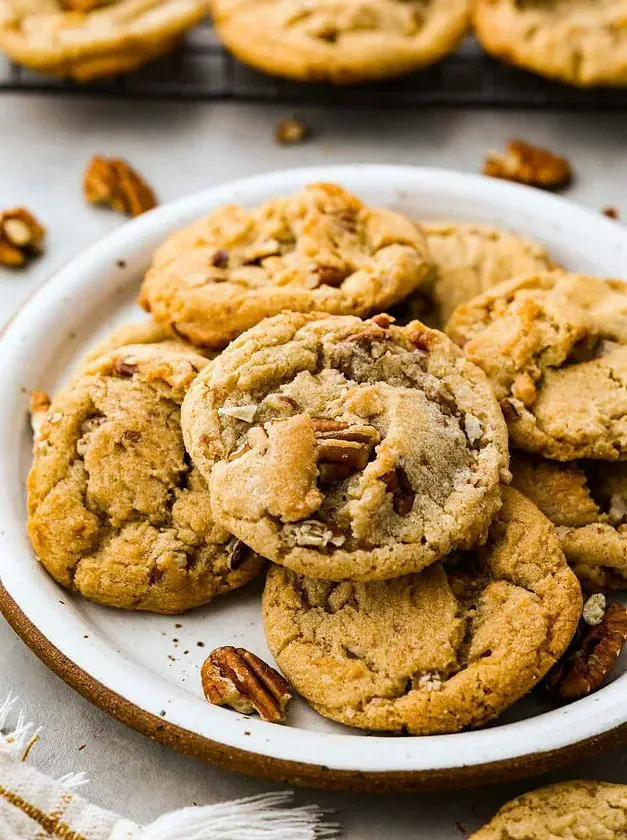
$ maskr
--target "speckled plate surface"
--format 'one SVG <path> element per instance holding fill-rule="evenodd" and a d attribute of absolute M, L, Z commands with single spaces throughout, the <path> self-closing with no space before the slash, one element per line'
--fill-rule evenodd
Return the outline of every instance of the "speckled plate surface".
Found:
<path fill-rule="evenodd" d="M 422 219 L 468 219 L 508 227 L 546 243 L 554 259 L 572 270 L 619 276 L 627 263 L 627 231 L 619 224 L 553 196 L 498 181 L 450 172 L 406 167 L 361 165 L 285 171 L 259 176 L 218 187 L 161 208 L 123 226 L 62 269 L 31 298 L 6 327 L 0 343 L 3 373 L 0 382 L 0 610 L 21 636 L 49 666 L 86 697 L 122 721 L 177 749 L 247 773 L 303 784 L 350 789 L 400 790 L 429 786 L 469 785 L 546 770 L 627 738 L 627 662 L 620 662 L 612 682 L 593 696 L 555 710 L 533 695 L 517 704 L 497 722 L 482 730 L 427 738 L 372 736 L 327 722 L 298 699 L 291 705 L 288 726 L 273 725 L 206 704 L 200 687 L 199 666 L 209 650 L 221 644 L 241 645 L 270 660 L 261 628 L 259 583 L 178 618 L 126 613 L 96 606 L 59 588 L 36 561 L 26 537 L 24 483 L 30 463 L 31 438 L 26 407 L 31 389 L 56 390 L 83 352 L 118 324 L 143 317 L 133 301 L 153 249 L 170 231 L 225 203 L 256 204 L 274 195 L 288 193 L 311 181 L 336 181 L 368 200 Z"/>

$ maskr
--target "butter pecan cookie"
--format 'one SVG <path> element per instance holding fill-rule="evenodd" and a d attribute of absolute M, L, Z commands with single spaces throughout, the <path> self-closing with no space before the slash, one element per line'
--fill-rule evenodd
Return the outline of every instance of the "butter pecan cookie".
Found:
<path fill-rule="evenodd" d="M 53 75 L 70 76 L 82 81 L 131 71 L 174 48 L 186 30 L 198 23 L 208 12 L 209 0 L 83 0 L 0 0 L 0 49 L 16 62 Z"/>
<path fill-rule="evenodd" d="M 494 718 L 535 686 L 566 649 L 576 629 L 582 607 L 579 583 L 566 564 L 552 526 L 531 502 L 510 488 L 503 489 L 503 506 L 492 525 L 486 546 L 470 552 L 457 552 L 417 574 L 389 581 L 334 583 L 307 578 L 276 566 L 270 569 L 263 598 L 264 627 L 270 649 L 289 682 L 322 715 L 355 727 L 422 735 L 452 732 L 481 725 Z"/>
<path fill-rule="evenodd" d="M 544 787 L 515 798 L 505 805 L 487 825 L 471 835 L 470 840 L 557 840 L 564 838 L 588 838 L 592 840 L 623 840 L 627 835 L 627 786 L 605 782 L 583 781 L 570 781 Z"/>
<path fill-rule="evenodd" d="M 457 309 L 447 325 L 447 333 L 464 351 L 467 358 L 486 372 L 506 416 L 512 443 L 518 448 L 561 461 L 583 458 L 614 460 L 627 458 L 627 282 L 554 272 L 520 277 L 500 284 Z"/>
<path fill-rule="evenodd" d="M 582 461 L 561 463 L 517 452 L 512 461 L 513 485 L 531 499 L 554 524 L 564 553 L 575 572 L 586 588 L 594 590 L 627 590 L 627 464 L 623 462 Z"/>
<path fill-rule="evenodd" d="M 472 223 L 456 222 L 420 223 L 435 266 L 433 282 L 424 292 L 421 287 L 393 310 L 393 314 L 401 321 L 405 322 L 415 317 L 425 320 L 426 313 L 430 313 L 429 323 L 442 327 L 446 324 L 456 307 L 499 283 L 521 274 L 535 273 L 550 270 L 554 266 L 545 248 L 539 244 L 515 233 Z"/>
<path fill-rule="evenodd" d="M 370 208 L 338 186 L 330 184 L 315 184 L 288 198 L 274 198 L 255 210 L 233 206 L 225 207 L 169 238 L 156 253 L 141 290 L 140 304 L 172 332 L 202 346 L 221 347 L 264 318 L 286 310 L 365 315 L 382 310 L 406 296 L 426 279 L 432 270 L 425 238 L 409 220 L 389 210 Z"/>
<path fill-rule="evenodd" d="M 200 471 L 210 483 L 215 520 L 263 555 L 296 571 L 318 578 L 364 580 L 389 578 L 420 569 L 454 549 L 485 538 L 488 524 L 500 506 L 499 476 L 509 477 L 506 427 L 483 373 L 468 362 L 444 335 L 415 322 L 403 328 L 393 326 L 386 315 L 365 322 L 350 316 L 288 313 L 264 321 L 234 341 L 194 382 L 183 405 L 182 420 L 187 448 Z"/>
<path fill-rule="evenodd" d="M 308 82 L 355 83 L 395 76 L 433 64 L 455 49 L 467 31 L 469 20 L 469 0 L 331 0 L 256 0 L 213 0 L 212 5 L 215 26 L 222 41 L 239 59 L 267 73 Z"/>
<path fill-rule="evenodd" d="M 541 75 L 579 86 L 612 85 L 621 86 L 627 84 L 627 3 L 623 0 L 473 0 L 473 22 L 475 33 L 485 49 L 496 57 Z"/>
<path fill-rule="evenodd" d="M 55 397 L 35 441 L 34 462 L 28 480 L 28 531 L 36 554 L 50 574 L 64 586 L 104 605 L 173 614 L 201 604 L 248 582 L 261 570 L 263 562 L 213 520 L 207 484 L 185 455 L 180 425 L 180 406 L 185 392 L 207 360 L 197 354 L 155 345 L 131 345 L 99 357 Z"/>

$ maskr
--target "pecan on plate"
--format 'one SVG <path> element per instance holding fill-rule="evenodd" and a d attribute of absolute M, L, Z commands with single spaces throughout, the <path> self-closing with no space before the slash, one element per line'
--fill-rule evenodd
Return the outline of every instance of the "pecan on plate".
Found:
<path fill-rule="evenodd" d="M 595 624 L 589 624 L 583 619 L 569 648 L 563 657 L 548 674 L 545 680 L 546 687 L 550 694 L 562 700 L 569 701 L 579 699 L 597 690 L 614 667 L 627 640 L 627 608 L 618 603 L 611 603 L 607 607 L 602 618 Z"/>
<path fill-rule="evenodd" d="M 22 268 L 29 259 L 40 254 L 43 249 L 43 243 L 45 235 L 45 229 L 29 211 L 24 208 L 17 208 L 0 213 L 0 265 L 13 268 Z"/>
<path fill-rule="evenodd" d="M 222 706 L 228 706 L 243 714 L 249 715 L 256 711 L 264 721 L 279 722 L 285 719 L 285 709 L 292 696 L 289 684 L 282 675 L 254 654 L 245 649 L 226 646 L 215 649 L 204 662 L 201 669 L 201 678 L 204 695 L 211 704 Z"/>
<path fill-rule="evenodd" d="M 292 145 L 300 143 L 307 139 L 310 134 L 309 126 L 301 120 L 295 117 L 288 117 L 280 120 L 276 125 L 274 131 L 274 137 L 276 142 L 280 145 Z"/>
<path fill-rule="evenodd" d="M 566 158 L 555 154 L 549 150 L 529 144 L 521 140 L 512 140 L 507 145 L 505 153 L 493 151 L 487 154 L 483 167 L 483 174 L 488 176 L 512 181 L 549 190 L 558 190 L 568 185 L 573 175 L 571 165 Z"/>
<path fill-rule="evenodd" d="M 152 189 L 124 159 L 94 156 L 91 161 L 84 175 L 83 185 L 85 197 L 88 203 L 105 205 L 118 212 L 133 216 L 137 216 L 157 206 L 157 199 Z"/>

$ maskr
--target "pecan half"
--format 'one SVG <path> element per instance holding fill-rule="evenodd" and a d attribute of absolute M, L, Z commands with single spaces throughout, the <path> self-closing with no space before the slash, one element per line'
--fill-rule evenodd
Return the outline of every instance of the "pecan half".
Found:
<path fill-rule="evenodd" d="M 560 699 L 569 701 L 579 699 L 597 690 L 614 667 L 627 640 L 627 608 L 618 603 L 610 603 L 599 623 L 592 625 L 582 621 L 569 648 L 563 657 L 548 674 L 545 680 L 545 685 L 549 693 Z"/>
<path fill-rule="evenodd" d="M 336 465 L 345 468 L 338 470 L 323 470 L 320 477 L 323 483 L 327 484 L 331 483 L 335 474 L 339 480 L 349 477 L 350 473 L 364 469 L 368 462 L 372 448 L 381 441 L 379 433 L 374 427 L 361 424 L 351 425 L 343 421 L 339 421 L 323 418 L 313 418 L 311 422 L 316 438 L 319 469 L 325 464 Z"/>
<path fill-rule="evenodd" d="M 310 134 L 309 126 L 301 120 L 295 117 L 288 117 L 280 120 L 276 125 L 274 131 L 274 137 L 276 142 L 280 145 L 291 145 L 300 143 L 307 139 Z"/>
<path fill-rule="evenodd" d="M 158 204 L 154 191 L 130 165 L 127 161 L 119 158 L 108 158 L 101 156 L 94 156 L 85 172 L 83 182 L 84 194 L 88 203 L 105 205 L 118 212 L 133 216 L 137 216 L 153 208 Z"/>
<path fill-rule="evenodd" d="M 256 711 L 264 721 L 279 722 L 285 719 L 285 709 L 292 696 L 289 684 L 282 675 L 254 654 L 245 649 L 227 646 L 215 649 L 207 658 L 201 667 L 201 679 L 204 695 L 211 704 L 222 706 L 229 706 L 243 714 L 251 714 Z"/>
<path fill-rule="evenodd" d="M 489 152 L 485 160 L 483 168 L 483 174 L 549 190 L 558 190 L 568 185 L 572 178 L 572 171 L 569 161 L 564 157 L 557 155 L 546 149 L 529 144 L 521 140 L 512 140 L 507 144 L 506 153 Z"/>
<path fill-rule="evenodd" d="M 3 212 L 0 216 L 0 265 L 12 268 L 22 268 L 28 260 L 42 252 L 45 235 L 45 229 L 29 211 L 24 208 L 17 208 Z"/>
<path fill-rule="evenodd" d="M 415 492 L 405 471 L 402 466 L 398 465 L 395 470 L 390 471 L 381 476 L 381 479 L 384 483 L 388 492 L 393 496 L 392 503 L 394 511 L 401 516 L 407 516 L 412 510 L 415 498 Z"/>

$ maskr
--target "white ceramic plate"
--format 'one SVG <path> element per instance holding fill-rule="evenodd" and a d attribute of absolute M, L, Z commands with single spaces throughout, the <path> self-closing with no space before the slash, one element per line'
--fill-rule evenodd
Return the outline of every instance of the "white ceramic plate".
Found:
<path fill-rule="evenodd" d="M 468 219 L 512 228 L 546 243 L 554 259 L 570 269 L 619 277 L 627 264 L 627 232 L 620 224 L 541 192 L 475 176 L 412 167 L 363 165 L 294 170 L 255 177 L 218 187 L 161 208 L 127 224 L 74 260 L 38 291 L 9 324 L 0 342 L 0 581 L 0 608 L 33 649 L 73 686 L 115 716 L 174 747 L 244 771 L 314 785 L 382 789 L 477 782 L 510 774 L 522 774 L 576 757 L 627 734 L 627 674 L 624 662 L 611 683 L 594 695 L 557 710 L 532 697 L 520 702 L 495 724 L 479 731 L 423 738 L 370 736 L 325 721 L 298 699 L 291 708 L 289 726 L 273 725 L 206 704 L 199 684 L 199 666 L 209 650 L 221 644 L 241 645 L 269 659 L 260 621 L 260 585 L 255 585 L 180 618 L 127 613 L 99 607 L 60 589 L 36 562 L 24 531 L 24 483 L 30 460 L 31 438 L 26 414 L 30 389 L 55 390 L 84 351 L 117 324 L 141 317 L 134 303 L 139 281 L 155 247 L 170 231 L 225 203 L 256 204 L 272 196 L 291 192 L 312 181 L 337 181 L 371 203 L 386 205 L 418 219 Z"/>

